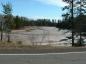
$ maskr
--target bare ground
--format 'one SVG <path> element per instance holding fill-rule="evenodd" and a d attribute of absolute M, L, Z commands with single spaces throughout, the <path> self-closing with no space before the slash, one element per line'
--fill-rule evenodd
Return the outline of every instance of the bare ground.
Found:
<path fill-rule="evenodd" d="M 13 47 L 0 47 L 0 54 L 29 54 L 42 53 L 55 53 L 68 52 L 77 52 L 86 51 L 86 47 L 58 47 L 44 46 L 29 46 L 25 47 L 27 46 L 23 46 L 17 47 L 19 46 L 15 47 L 11 46 Z"/>

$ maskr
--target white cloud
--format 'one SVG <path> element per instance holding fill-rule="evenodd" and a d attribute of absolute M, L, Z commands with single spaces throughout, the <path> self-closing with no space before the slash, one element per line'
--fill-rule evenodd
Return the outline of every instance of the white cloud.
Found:
<path fill-rule="evenodd" d="M 56 6 L 62 7 L 68 4 L 66 3 L 61 0 L 35 0 L 46 4 L 48 4 Z"/>

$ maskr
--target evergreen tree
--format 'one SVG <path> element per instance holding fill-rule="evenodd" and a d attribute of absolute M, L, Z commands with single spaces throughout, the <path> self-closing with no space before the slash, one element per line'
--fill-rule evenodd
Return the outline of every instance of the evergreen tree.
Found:
<path fill-rule="evenodd" d="M 6 41 L 10 42 L 10 33 L 12 28 L 11 28 L 13 25 L 13 20 L 12 11 L 12 7 L 10 3 L 5 3 L 7 4 L 2 4 L 4 16 L 5 21 L 5 25 L 3 26 L 5 26 L 8 38 L 8 40 Z"/>
<path fill-rule="evenodd" d="M 72 46 L 74 46 L 74 25 L 73 20 L 74 22 L 74 11 L 75 5 L 74 7 L 75 3 L 74 5 L 75 1 L 76 0 L 62 0 L 65 2 L 69 4 L 69 5 L 64 7 L 63 10 L 65 9 L 69 10 L 68 11 L 66 15 L 69 15 L 71 17 L 70 21 L 71 25 L 70 23 L 71 26 L 72 32 Z"/>

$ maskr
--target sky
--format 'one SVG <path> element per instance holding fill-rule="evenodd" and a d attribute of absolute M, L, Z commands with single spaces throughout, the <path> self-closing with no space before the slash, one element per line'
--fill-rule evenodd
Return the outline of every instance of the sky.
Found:
<path fill-rule="evenodd" d="M 27 17 L 33 19 L 58 19 L 56 20 L 63 18 L 61 16 L 63 12 L 62 9 L 62 8 L 67 4 L 61 1 L 63 0 L 0 0 L 0 4 L 2 3 L 5 4 L 3 3 L 8 3 L 8 2 L 12 4 L 13 12 L 12 10 L 13 14 L 13 15 L 17 16 L 15 15 Z M 0 5 L 0 13 L 2 13 L 2 6 Z"/>

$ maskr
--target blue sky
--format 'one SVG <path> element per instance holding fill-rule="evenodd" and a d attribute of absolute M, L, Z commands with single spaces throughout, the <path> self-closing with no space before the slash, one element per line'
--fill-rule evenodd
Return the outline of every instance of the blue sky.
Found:
<path fill-rule="evenodd" d="M 0 0 L 0 3 L 1 5 L 1 3 L 5 3 L 8 2 L 12 3 L 13 11 L 13 15 L 25 16 L 26 17 L 34 19 L 39 19 L 37 18 L 41 19 L 43 18 L 52 19 L 61 19 L 61 16 L 63 12 L 62 9 L 63 6 L 65 6 L 65 2 L 64 4 L 61 0 Z M 2 12 L 2 6 L 0 5 L 0 12 L 1 14 Z"/>

